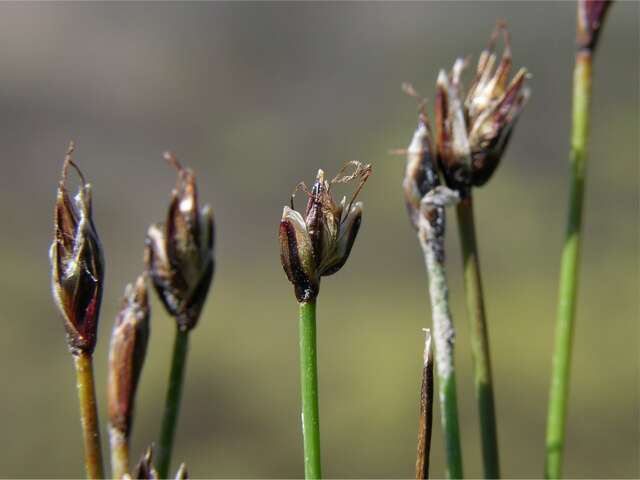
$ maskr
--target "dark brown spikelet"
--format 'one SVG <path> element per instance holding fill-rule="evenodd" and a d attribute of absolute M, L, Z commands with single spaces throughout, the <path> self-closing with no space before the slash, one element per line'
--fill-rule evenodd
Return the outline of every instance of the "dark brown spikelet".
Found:
<path fill-rule="evenodd" d="M 149 228 L 146 239 L 145 262 L 154 287 L 167 311 L 177 320 L 179 328 L 184 331 L 194 328 L 198 320 L 209 290 L 214 271 L 214 223 L 212 213 L 209 205 L 199 209 L 197 192 L 194 173 L 180 164 L 172 154 L 165 154 L 165 158 L 177 169 L 177 187 L 173 190 L 166 223 L 153 225 Z"/>
<path fill-rule="evenodd" d="M 83 352 L 91 354 L 95 348 L 99 314 L 104 282 L 104 264 L 102 248 L 92 219 L 91 198 L 91 188 L 72 159 L 74 147 L 72 142 L 64 161 L 61 179 L 58 186 L 54 216 L 54 239 L 49 252 L 52 270 L 52 286 L 53 298 L 63 317 L 70 350 L 74 355 Z M 69 196 L 66 186 L 68 171 L 71 166 L 76 170 L 82 182 L 73 201 Z"/>
<path fill-rule="evenodd" d="M 149 307 L 147 291 L 144 277 L 140 276 L 134 285 L 127 285 L 122 307 L 116 318 L 111 340 L 109 355 L 108 382 L 108 407 L 109 421 L 112 426 L 128 437 L 131 426 L 136 392 L 146 353 L 150 330 L 149 323 Z"/>
<path fill-rule="evenodd" d="M 334 274 L 344 266 L 350 254 L 361 224 L 362 210 L 362 202 L 355 202 L 356 197 L 371 173 L 371 167 L 355 161 L 347 163 L 339 173 L 330 182 L 325 179 L 323 170 L 319 170 L 314 184 L 310 192 L 301 184 L 309 196 L 304 215 L 288 206 L 284 207 L 279 229 L 280 256 L 283 268 L 289 280 L 293 285 L 296 297 L 299 302 L 312 301 L 319 293 L 320 277 Z M 331 186 L 338 183 L 346 183 L 353 180 L 359 182 L 349 202 L 344 197 L 339 204 L 333 201 Z M 344 173 L 350 167 L 354 167 L 353 173 L 348 174 Z"/>
<path fill-rule="evenodd" d="M 281 262 L 288 279 L 293 285 L 296 298 L 300 302 L 310 301 L 316 297 L 319 287 L 319 279 L 316 274 L 312 243 L 303 220 L 298 212 L 285 206 L 279 228 L 279 237 Z"/>
<path fill-rule="evenodd" d="M 448 186 L 465 196 L 471 187 L 484 185 L 493 175 L 505 151 L 514 128 L 530 94 L 526 81 L 529 75 L 526 69 L 521 68 L 509 82 L 512 65 L 511 47 L 506 25 L 501 22 L 496 28 L 486 49 L 480 54 L 474 80 L 464 96 L 461 77 L 468 63 L 462 58 L 457 59 L 450 73 L 440 71 L 436 87 L 436 140 L 439 164 Z M 504 38 L 504 49 L 499 60 L 494 48 L 501 32 Z"/>

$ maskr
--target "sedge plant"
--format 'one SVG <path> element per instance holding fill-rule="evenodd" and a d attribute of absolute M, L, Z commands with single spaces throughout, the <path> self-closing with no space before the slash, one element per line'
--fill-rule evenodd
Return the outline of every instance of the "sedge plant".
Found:
<path fill-rule="evenodd" d="M 463 468 L 459 426 L 454 361 L 455 330 L 449 306 L 448 289 L 445 266 L 444 242 L 445 236 L 445 206 L 455 204 L 458 197 L 456 192 L 440 185 L 439 175 L 436 169 L 435 154 L 429 122 L 426 113 L 421 105 L 418 125 L 407 152 L 407 162 L 403 186 L 405 201 L 410 220 L 416 230 L 423 252 L 428 277 L 437 368 L 441 421 L 443 429 L 446 458 L 446 473 L 448 478 L 463 478 Z M 420 445 L 416 469 L 416 478 L 427 474 L 420 452 Z M 412 86 L 405 85 L 405 90 L 415 96 Z M 419 429 L 421 433 L 425 427 L 421 414 Z M 423 441 L 422 434 L 419 443 Z"/>
<path fill-rule="evenodd" d="M 87 477 L 93 479 L 104 478 L 93 368 L 93 354 L 96 344 L 99 314 L 104 283 L 104 264 L 102 247 L 92 219 L 91 188 L 71 157 L 75 147 L 71 142 L 64 161 L 61 180 L 58 185 L 54 216 L 54 239 L 50 249 L 50 258 L 52 270 L 52 289 L 54 300 L 62 315 L 67 336 L 67 343 L 74 360 L 80 408 L 80 417 L 84 442 L 84 460 Z M 75 197 L 71 201 L 66 186 L 68 171 L 70 167 L 75 169 L 82 182 Z"/>
<path fill-rule="evenodd" d="M 294 287 L 294 292 L 299 305 L 299 335 L 303 442 L 305 479 L 321 479 L 321 463 L 316 329 L 316 301 L 319 291 L 321 277 L 336 273 L 346 263 L 360 227 L 362 214 L 362 203 L 354 201 L 371 173 L 371 167 L 352 160 L 330 181 L 326 181 L 323 170 L 319 170 L 311 191 L 302 182 L 296 189 L 301 188 L 309 196 L 304 215 L 294 209 L 292 195 L 290 207 L 285 205 L 279 229 L 279 235 L 281 262 L 287 277 Z M 358 185 L 349 201 L 344 197 L 337 205 L 333 199 L 332 188 L 335 184 L 357 181 Z M 351 165 L 355 170 L 348 175 L 343 172 Z"/>
<path fill-rule="evenodd" d="M 479 414 L 484 474 L 486 478 L 498 478 L 500 474 L 499 463 L 497 430 L 487 322 L 473 207 L 473 188 L 482 186 L 490 179 L 499 164 L 520 114 L 529 97 L 529 90 L 526 84 L 528 74 L 526 69 L 521 68 L 510 82 L 509 77 L 512 66 L 512 57 L 508 33 L 504 23 L 499 23 L 491 38 L 488 49 L 484 50 L 479 57 L 474 79 L 465 96 L 460 78 L 468 62 L 464 58 L 457 59 L 450 73 L 441 70 L 437 80 L 435 109 L 436 139 L 439 166 L 449 187 L 458 192 L 460 199 L 457 206 L 457 219 L 462 251 L 467 310 L 470 323 L 470 334 L 474 373 L 474 382 Z M 494 48 L 500 32 L 504 34 L 505 46 L 499 63 Z"/>
<path fill-rule="evenodd" d="M 569 379 L 574 321 L 576 309 L 582 222 L 590 105 L 591 101 L 592 61 L 603 22 L 611 1 L 579 0 L 577 11 L 577 47 L 573 83 L 573 116 L 571 138 L 570 165 L 570 182 L 566 234 L 561 261 L 554 354 L 553 359 L 546 436 L 545 478 L 560 478 L 562 471 L 562 465 L 565 442 L 565 430 L 569 389 Z"/>
<path fill-rule="evenodd" d="M 145 255 L 146 269 L 166 310 L 175 320 L 176 330 L 164 412 L 158 446 L 157 470 L 160 478 L 166 478 L 169 470 L 184 380 L 190 332 L 194 329 L 198 321 L 213 278 L 214 266 L 213 248 L 214 244 L 214 223 L 210 206 L 199 207 L 194 173 L 180 164 L 172 153 L 165 153 L 165 159 L 177 169 L 177 187 L 173 190 L 165 224 L 153 224 L 147 232 Z"/>

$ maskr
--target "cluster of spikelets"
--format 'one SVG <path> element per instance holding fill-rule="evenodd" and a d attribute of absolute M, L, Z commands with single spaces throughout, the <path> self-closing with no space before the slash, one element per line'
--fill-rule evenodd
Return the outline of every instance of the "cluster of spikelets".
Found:
<path fill-rule="evenodd" d="M 179 330 L 188 331 L 195 327 L 210 286 L 213 274 L 214 223 L 210 207 L 199 208 L 195 177 L 192 171 L 182 167 L 172 155 L 166 153 L 166 158 L 178 170 L 177 186 L 172 192 L 166 222 L 149 227 L 144 249 L 145 271 L 134 283 L 126 287 L 123 303 L 114 324 L 109 353 L 108 384 L 108 405 L 109 427 L 112 446 L 120 441 L 128 444 L 131 431 L 135 394 L 144 362 L 150 331 L 150 313 L 146 283 L 148 277 L 167 311 L 175 320 Z M 64 162 L 62 178 L 58 186 L 54 218 L 54 240 L 50 250 L 53 296 L 63 317 L 70 351 L 75 356 L 92 356 L 96 344 L 99 314 L 104 284 L 104 261 L 103 250 L 92 218 L 91 187 L 72 159 L 73 145 L 71 145 Z M 136 478 L 155 478 L 150 449 L 145 455 L 137 471 Z M 81 181 L 77 194 L 71 199 L 66 185 L 69 168 L 75 168 Z M 186 468 L 180 467 L 179 478 L 186 478 Z"/>

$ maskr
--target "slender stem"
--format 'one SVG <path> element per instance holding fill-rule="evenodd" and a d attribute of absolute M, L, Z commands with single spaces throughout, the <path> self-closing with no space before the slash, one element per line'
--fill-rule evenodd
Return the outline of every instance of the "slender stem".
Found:
<path fill-rule="evenodd" d="M 444 207 L 438 207 L 426 215 L 420 223 L 419 238 L 423 251 L 429 279 L 429 289 L 431 305 L 440 401 L 441 405 L 441 418 L 445 441 L 445 446 L 447 461 L 447 478 L 463 478 L 462 454 L 460 440 L 454 361 L 454 349 L 455 333 L 448 298 L 448 288 L 444 260 Z"/>
<path fill-rule="evenodd" d="M 553 361 L 547 426 L 546 445 L 545 474 L 546 478 L 557 478 L 561 477 L 569 385 L 569 378 L 574 320 L 576 307 L 580 245 L 584 189 L 587 141 L 588 136 L 589 108 L 591 93 L 591 71 L 592 57 L 590 51 L 584 50 L 577 53 L 574 76 L 573 115 L 572 137 L 570 158 L 571 170 L 568 217 L 565 242 L 562 254 L 554 356 Z"/>
<path fill-rule="evenodd" d="M 468 315 L 470 322 L 470 334 L 474 373 L 475 392 L 478 405 L 484 473 L 485 478 L 496 478 L 500 477 L 496 418 L 491 367 L 489 342 L 479 261 L 479 254 L 476 238 L 472 198 L 470 190 L 457 206 L 457 214 L 464 266 L 464 282 Z"/>
<path fill-rule="evenodd" d="M 84 454 L 87 477 L 91 479 L 99 479 L 104 478 L 100 439 L 99 424 L 95 392 L 92 357 L 89 353 L 83 352 L 74 355 L 74 361 L 76 370 L 77 384 L 80 407 L 80 414 L 83 433 L 84 445 Z"/>
<path fill-rule="evenodd" d="M 170 374 L 166 398 L 165 409 L 162 422 L 160 438 L 158 446 L 157 469 L 160 478 L 167 478 L 170 465 L 173 444 L 176 428 L 180 405 L 188 347 L 189 331 L 184 331 L 177 327 L 176 333 Z"/>
<path fill-rule="evenodd" d="M 424 480 L 429 478 L 429 471 L 432 430 L 433 406 L 433 354 L 431 346 L 431 335 L 429 330 L 426 330 L 426 336 L 420 394 L 420 402 L 419 429 L 415 476 L 416 480 Z"/>
<path fill-rule="evenodd" d="M 302 404 L 302 422 L 304 449 L 305 479 L 321 479 L 321 472 L 320 438 L 319 423 L 318 390 L 317 355 L 316 346 L 316 305 L 314 301 L 300 303 L 299 309 L 300 357 Z"/>
<path fill-rule="evenodd" d="M 126 434 L 120 430 L 111 425 L 109 427 L 109 431 L 111 454 L 111 459 L 112 477 L 115 479 L 122 479 L 125 474 L 129 473 L 129 442 Z"/>

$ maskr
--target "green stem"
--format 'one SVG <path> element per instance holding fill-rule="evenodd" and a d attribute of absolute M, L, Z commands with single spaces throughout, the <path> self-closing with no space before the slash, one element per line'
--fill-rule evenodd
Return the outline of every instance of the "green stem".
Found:
<path fill-rule="evenodd" d="M 561 477 L 569 384 L 569 378 L 574 320 L 576 305 L 581 229 L 584 191 L 586 152 L 588 134 L 589 108 L 591 93 L 591 71 L 592 57 L 590 51 L 584 50 L 577 53 L 574 76 L 573 113 L 572 138 L 570 158 L 571 170 L 568 219 L 565 242 L 562 254 L 554 356 L 553 360 L 547 425 L 545 471 L 545 478 L 557 478 Z"/>
<path fill-rule="evenodd" d="M 83 433 L 84 445 L 84 454 L 86 473 L 88 478 L 93 479 L 99 479 L 104 478 L 101 449 L 98 414 L 95 392 L 92 358 L 91 354 L 85 352 L 81 352 L 73 356 L 76 370 L 77 384 L 80 407 L 80 414 Z"/>
<path fill-rule="evenodd" d="M 470 322 L 470 334 L 474 373 L 475 392 L 478 405 L 484 473 L 485 478 L 496 478 L 500 477 L 496 420 L 488 334 L 476 236 L 471 191 L 457 204 L 457 214 L 464 266 L 464 281 L 466 296 L 467 309 Z"/>
<path fill-rule="evenodd" d="M 316 344 L 316 305 L 314 301 L 300 303 L 299 313 L 300 357 L 302 404 L 302 422 L 304 450 L 305 479 L 321 479 L 321 472 L 320 439 L 319 424 L 318 391 L 317 357 Z"/>
<path fill-rule="evenodd" d="M 184 331 L 177 328 L 175 338 L 172 362 L 166 399 L 164 415 L 162 422 L 160 438 L 158 446 L 157 469 L 160 478 L 167 478 L 170 465 L 173 444 L 176 428 L 180 405 L 188 347 L 189 331 Z"/>
<path fill-rule="evenodd" d="M 439 395 L 441 407 L 441 419 L 445 440 L 448 478 L 463 478 L 463 468 L 459 426 L 454 361 L 454 354 L 455 332 L 448 299 L 448 287 L 444 259 L 444 207 L 438 207 L 431 210 L 424 211 L 419 228 L 419 239 L 423 250 L 429 281 L 429 291 L 430 297 L 438 379 Z"/>

